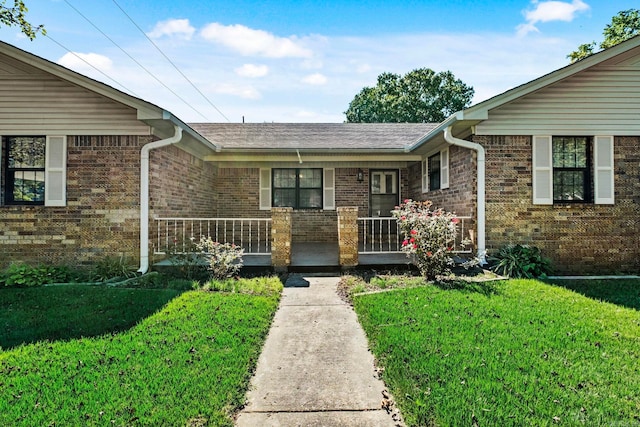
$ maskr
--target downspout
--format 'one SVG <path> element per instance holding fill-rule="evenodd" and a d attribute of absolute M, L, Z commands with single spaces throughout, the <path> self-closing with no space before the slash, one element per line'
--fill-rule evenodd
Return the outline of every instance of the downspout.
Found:
<path fill-rule="evenodd" d="M 140 196 L 140 267 L 138 271 L 143 274 L 147 272 L 149 268 L 149 159 L 151 150 L 177 143 L 182 139 L 182 128 L 178 126 L 174 125 L 174 136 L 144 145 L 141 150 Z"/>
<path fill-rule="evenodd" d="M 452 135 L 451 126 L 448 126 L 444 131 L 444 138 L 447 143 L 476 151 L 477 155 L 477 256 L 483 265 L 486 263 L 485 218 L 485 151 L 482 145 L 472 142 L 456 138 Z"/>

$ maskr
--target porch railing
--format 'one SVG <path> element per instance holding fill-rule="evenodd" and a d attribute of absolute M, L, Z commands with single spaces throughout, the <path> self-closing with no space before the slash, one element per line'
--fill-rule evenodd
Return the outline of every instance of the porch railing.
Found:
<path fill-rule="evenodd" d="M 244 249 L 245 254 L 264 255 L 271 255 L 271 218 L 174 218 L 164 217 L 154 219 L 156 229 L 153 238 L 153 248 L 155 254 L 179 253 L 185 253 L 193 240 L 199 241 L 201 237 L 209 237 L 213 240 L 222 243 L 231 243 Z"/>
<path fill-rule="evenodd" d="M 401 252 L 403 237 L 395 218 L 389 217 L 363 217 L 358 219 L 359 249 L 359 253 L 364 254 L 389 253 L 397 253 Z M 458 231 L 453 252 L 462 254 L 465 253 L 472 253 L 472 249 L 470 245 L 465 247 L 461 245 L 462 239 L 469 239 L 469 224 L 472 218 L 468 216 L 459 216 Z"/>

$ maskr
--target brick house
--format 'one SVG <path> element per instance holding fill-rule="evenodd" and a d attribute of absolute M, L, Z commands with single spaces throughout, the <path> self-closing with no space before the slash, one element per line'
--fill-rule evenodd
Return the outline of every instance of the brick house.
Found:
<path fill-rule="evenodd" d="M 163 109 L 5 44 L 0 44 L 0 134 L 2 138 L 0 222 L 0 266 L 16 260 L 89 264 L 105 256 L 124 255 L 140 261 L 141 272 L 169 250 L 179 250 L 190 238 L 205 235 L 244 246 L 249 258 L 281 268 L 294 264 L 300 250 L 329 251 L 335 265 L 391 262 L 400 242 L 388 211 L 405 198 L 430 201 L 465 218 L 463 234 L 472 236 L 478 252 L 495 250 L 510 242 L 537 245 L 553 260 L 558 273 L 638 273 L 640 254 L 640 36 L 626 42 L 461 111 L 439 124 L 242 124 L 184 123 Z"/>

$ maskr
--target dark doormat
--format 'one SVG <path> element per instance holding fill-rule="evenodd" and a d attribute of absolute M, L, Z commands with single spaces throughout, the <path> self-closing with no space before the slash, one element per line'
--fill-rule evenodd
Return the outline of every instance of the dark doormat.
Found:
<path fill-rule="evenodd" d="M 310 286 L 310 282 L 305 279 L 301 275 L 295 274 L 291 274 L 287 279 L 284 285 L 284 287 L 308 287 Z"/>

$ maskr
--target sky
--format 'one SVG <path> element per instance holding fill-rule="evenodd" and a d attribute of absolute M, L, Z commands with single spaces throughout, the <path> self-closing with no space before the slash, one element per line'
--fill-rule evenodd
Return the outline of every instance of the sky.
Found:
<path fill-rule="evenodd" d="M 48 34 L 30 41 L 15 27 L 0 27 L 1 40 L 162 107 L 186 122 L 343 122 L 350 101 L 364 87 L 375 86 L 377 76 L 386 71 L 401 75 L 418 68 L 430 68 L 436 72 L 449 71 L 475 90 L 474 104 L 570 64 L 567 55 L 581 44 L 603 40 L 602 31 L 617 12 L 638 7 L 637 0 L 362 0 L 319 1 L 269 0 L 26 0 L 29 22 L 44 25 Z"/>

